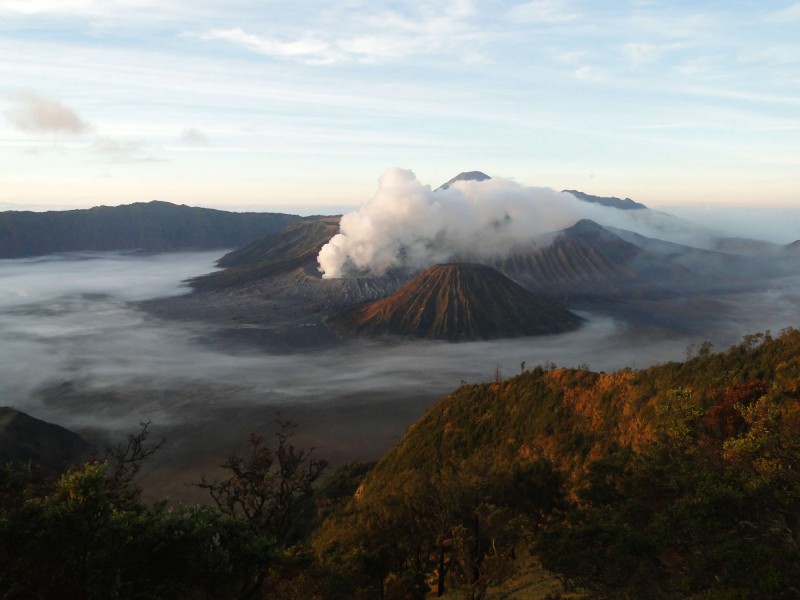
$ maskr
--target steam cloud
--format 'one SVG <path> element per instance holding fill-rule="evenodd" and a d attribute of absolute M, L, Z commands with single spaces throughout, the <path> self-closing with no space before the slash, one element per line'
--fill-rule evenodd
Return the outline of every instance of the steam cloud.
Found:
<path fill-rule="evenodd" d="M 412 171 L 391 167 L 380 179 L 377 194 L 357 210 L 341 217 L 340 232 L 318 253 L 319 268 L 325 278 L 383 274 L 392 267 L 419 269 L 450 260 L 480 260 L 505 255 L 515 247 L 530 243 L 536 238 L 571 226 L 581 219 L 587 218 L 602 224 L 642 231 L 645 227 L 629 214 L 638 211 L 624 211 L 580 201 L 571 194 L 547 188 L 526 187 L 509 180 L 497 178 L 481 181 L 457 181 L 445 189 L 434 190 L 418 181 Z"/>
<path fill-rule="evenodd" d="M 590 219 L 604 226 L 632 231 L 645 236 L 700 248 L 715 249 L 715 244 L 727 234 L 654 210 L 622 210 L 580 200 L 571 194 L 546 188 L 524 186 L 498 177 L 482 181 L 457 181 L 445 189 L 434 190 L 418 181 L 412 171 L 391 167 L 380 179 L 377 194 L 356 210 L 342 216 L 339 233 L 322 248 L 318 256 L 319 269 L 325 279 L 365 275 L 380 276 L 395 267 L 417 270 L 451 260 L 479 261 L 507 255 L 513 249 L 533 243 L 547 244 L 547 235 L 569 227 L 582 219 Z"/>
<path fill-rule="evenodd" d="M 481 258 L 495 256 L 508 252 L 513 246 L 529 241 L 538 235 L 569 227 L 587 213 L 587 207 L 571 195 L 544 188 L 524 187 L 509 180 L 459 181 L 446 188 L 435 191 L 419 182 L 411 171 L 392 167 L 380 178 L 378 193 L 356 211 L 342 216 L 339 233 L 321 250 L 318 259 L 323 278 L 334 278 L 363 273 L 381 275 L 394 266 L 418 269 L 459 256 Z"/>
<path fill-rule="evenodd" d="M 79 135 L 87 132 L 91 129 L 90 125 L 80 118 L 75 111 L 56 100 L 43 97 L 31 90 L 22 90 L 11 94 L 10 99 L 12 103 L 11 109 L 7 111 L 6 116 L 13 125 L 23 131 L 38 133 L 61 133 Z"/>

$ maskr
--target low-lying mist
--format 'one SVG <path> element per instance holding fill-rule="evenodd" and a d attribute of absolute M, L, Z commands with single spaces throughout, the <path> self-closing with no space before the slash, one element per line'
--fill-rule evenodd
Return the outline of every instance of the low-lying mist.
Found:
<path fill-rule="evenodd" d="M 143 485 L 176 498 L 190 497 L 184 484 L 215 467 L 228 453 L 243 450 L 250 431 L 259 430 L 267 434 L 275 429 L 274 416 L 298 423 L 297 439 L 334 463 L 354 459 L 374 459 L 392 445 L 435 399 L 463 384 L 494 379 L 498 371 L 504 378 L 544 362 L 609 371 L 683 358 L 688 346 L 709 339 L 719 350 L 739 341 L 745 333 L 794 325 L 800 302 L 795 278 L 759 292 L 714 299 L 713 311 L 720 318 L 706 322 L 707 330 L 684 331 L 638 326 L 606 316 L 581 313 L 588 321 L 580 330 L 562 335 L 477 343 L 391 342 L 351 341 L 323 351 L 293 354 L 272 354 L 268 348 L 216 343 L 214 325 L 160 320 L 136 308 L 137 300 L 187 292 L 182 280 L 211 271 L 220 252 L 149 255 L 115 254 L 79 254 L 32 259 L 0 261 L 0 402 L 75 430 L 95 440 L 121 441 L 127 432 L 137 431 L 139 422 L 151 419 L 154 436 L 167 437 L 167 444 L 154 459 Z M 661 310 L 656 304 L 642 310 Z M 692 309 L 673 305 L 670 310 Z"/>

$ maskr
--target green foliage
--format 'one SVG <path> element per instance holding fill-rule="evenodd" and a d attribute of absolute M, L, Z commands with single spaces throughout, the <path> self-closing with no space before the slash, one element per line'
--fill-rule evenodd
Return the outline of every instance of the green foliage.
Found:
<path fill-rule="evenodd" d="M 24 472 L 7 467 L 2 471 L 3 491 L 0 519 L 0 595 L 9 598 L 156 598 L 215 597 L 219 594 L 234 595 L 241 582 L 250 580 L 258 568 L 275 553 L 269 539 L 256 537 L 245 524 L 206 507 L 182 507 L 171 512 L 163 502 L 147 506 L 141 504 L 126 484 L 111 477 L 106 463 L 87 463 L 78 470 L 64 474 L 50 493 L 37 497 Z"/>

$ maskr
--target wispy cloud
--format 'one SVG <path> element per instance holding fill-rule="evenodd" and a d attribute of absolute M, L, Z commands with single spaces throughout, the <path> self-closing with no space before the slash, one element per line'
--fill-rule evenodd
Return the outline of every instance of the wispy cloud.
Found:
<path fill-rule="evenodd" d="M 577 20 L 583 15 L 580 12 L 573 8 L 572 3 L 567 0 L 532 0 L 532 1 L 515 6 L 510 12 L 511 19 L 527 23 L 542 23 L 549 24 L 562 23 Z"/>
<path fill-rule="evenodd" d="M 678 64 L 674 67 L 675 71 L 681 75 L 687 77 L 695 77 L 709 73 L 714 67 L 716 63 L 716 59 L 711 57 L 696 57 L 684 61 Z"/>
<path fill-rule="evenodd" d="M 201 130 L 194 128 L 187 128 L 182 131 L 180 137 L 180 141 L 185 144 L 195 146 L 208 146 L 210 143 L 208 138 Z"/>
<path fill-rule="evenodd" d="M 154 162 L 162 162 L 164 159 L 158 159 L 148 154 L 149 146 L 147 142 L 139 140 L 134 140 L 122 141 L 102 136 L 98 136 L 95 140 L 92 148 L 94 152 L 105 157 L 109 161 L 115 163 L 131 163 Z"/>
<path fill-rule="evenodd" d="M 587 65 L 576 69 L 573 72 L 574 77 L 580 80 L 589 82 L 600 83 L 606 81 L 606 74 L 598 68 L 594 66 Z"/>
<path fill-rule="evenodd" d="M 147 15 L 150 19 L 163 17 L 165 13 L 174 13 L 181 9 L 180 3 L 172 0 L 0 0 L 0 14 L 27 16 L 80 18 L 127 18 L 137 14 Z M 153 10 L 158 9 L 158 14 Z"/>
<path fill-rule="evenodd" d="M 767 13 L 764 17 L 764 20 L 769 23 L 783 24 L 794 23 L 800 21 L 800 2 L 796 2 L 780 10 Z"/>
<path fill-rule="evenodd" d="M 484 37 L 479 25 L 472 22 L 479 15 L 472 3 L 467 0 L 456 0 L 444 6 L 433 8 L 426 6 L 407 12 L 391 9 L 381 9 L 365 13 L 345 13 L 336 20 L 336 26 L 317 24 L 301 34 L 278 36 L 247 31 L 241 28 L 215 29 L 202 33 L 188 35 L 206 41 L 226 41 L 263 55 L 313 65 L 325 65 L 350 62 L 373 63 L 410 57 L 445 53 L 456 54 L 471 63 L 480 58 L 479 46 Z"/>
<path fill-rule="evenodd" d="M 20 131 L 35 133 L 80 135 L 90 131 L 92 127 L 73 110 L 55 99 L 44 97 L 31 90 L 21 90 L 10 94 L 11 107 L 6 112 L 6 118 Z"/>
<path fill-rule="evenodd" d="M 263 55 L 279 58 L 299 60 L 308 64 L 330 64 L 339 61 L 342 55 L 327 42 L 320 40 L 313 36 L 307 35 L 292 41 L 283 41 L 267 36 L 258 35 L 246 32 L 239 28 L 219 30 L 215 29 L 198 36 L 202 40 L 218 40 L 227 41 Z"/>
<path fill-rule="evenodd" d="M 623 48 L 623 52 L 630 62 L 636 67 L 655 61 L 663 54 L 663 49 L 656 45 L 648 43 L 628 43 Z"/>
<path fill-rule="evenodd" d="M 581 50 L 575 50 L 563 51 L 553 50 L 551 53 L 554 59 L 561 63 L 568 64 L 574 64 L 584 62 L 589 56 L 588 52 Z"/>
<path fill-rule="evenodd" d="M 27 15 L 44 14 L 52 13 L 61 14 L 73 12 L 86 12 L 93 4 L 91 0 L 0 0 L 0 13 L 7 13 Z"/>

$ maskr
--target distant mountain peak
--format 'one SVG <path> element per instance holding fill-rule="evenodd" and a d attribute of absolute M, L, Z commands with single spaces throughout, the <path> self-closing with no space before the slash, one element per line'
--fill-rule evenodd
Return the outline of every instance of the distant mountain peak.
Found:
<path fill-rule="evenodd" d="M 434 191 L 444 190 L 448 189 L 452 184 L 458 181 L 482 181 L 491 179 L 491 177 L 480 171 L 469 171 L 460 173 L 447 182 L 443 184 Z"/>
<path fill-rule="evenodd" d="M 581 219 L 570 227 L 565 229 L 564 232 L 567 232 L 581 234 L 601 234 L 608 235 L 610 232 L 594 221 L 589 219 Z"/>
<path fill-rule="evenodd" d="M 580 200 L 622 210 L 631 210 L 646 209 L 647 207 L 643 204 L 636 202 L 629 198 L 622 199 L 617 197 L 604 197 L 592 195 L 576 190 L 562 190 L 562 192 L 571 194 Z"/>

